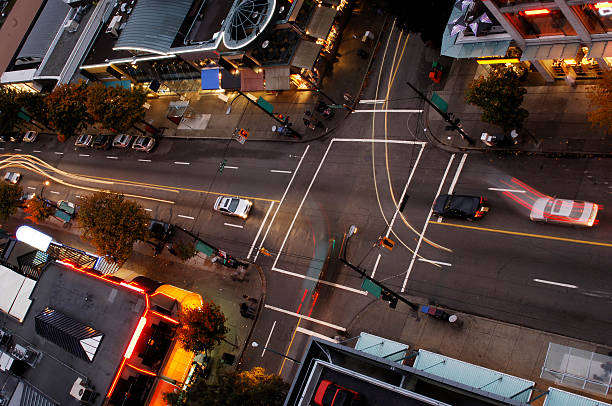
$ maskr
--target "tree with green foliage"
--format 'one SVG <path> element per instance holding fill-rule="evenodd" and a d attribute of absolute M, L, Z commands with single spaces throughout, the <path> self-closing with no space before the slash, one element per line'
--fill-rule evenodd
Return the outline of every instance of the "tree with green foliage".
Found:
<path fill-rule="evenodd" d="M 50 205 L 46 203 L 42 200 L 37 198 L 33 198 L 26 201 L 26 206 L 23 211 L 29 215 L 26 218 L 37 224 L 45 220 L 50 217 L 54 213 L 54 209 Z"/>
<path fill-rule="evenodd" d="M 17 96 L 17 102 L 30 116 L 34 120 L 45 126 L 49 127 L 49 115 L 47 101 L 47 95 L 43 93 L 31 92 L 27 92 L 19 92 Z"/>
<path fill-rule="evenodd" d="M 50 125 L 58 131 L 58 139 L 62 142 L 74 134 L 81 123 L 85 123 L 92 124 L 93 122 L 87 110 L 86 104 L 87 98 L 87 84 L 82 81 L 77 84 L 65 84 L 57 86 L 48 96 L 46 100 L 48 112 L 48 120 Z"/>
<path fill-rule="evenodd" d="M 95 121 L 100 123 L 105 128 L 114 130 L 120 132 L 124 132 L 128 130 L 135 124 L 143 120 L 145 115 L 145 109 L 143 106 L 146 101 L 147 91 L 140 86 L 137 86 L 130 90 L 120 87 L 107 87 L 103 84 L 98 82 L 93 84 L 88 87 L 86 104 L 88 112 Z"/>
<path fill-rule="evenodd" d="M 6 222 L 11 215 L 15 214 L 17 210 L 21 205 L 21 198 L 23 194 L 22 188 L 18 185 L 5 182 L 0 182 L 0 223 Z"/>
<path fill-rule="evenodd" d="M 129 257 L 133 249 L 133 244 L 137 241 L 145 241 L 148 236 L 148 226 L 150 218 L 142 206 L 135 202 L 125 199 L 123 195 L 109 192 L 96 192 L 83 200 L 79 210 L 78 223 L 82 230 L 82 239 L 92 244 L 97 249 L 97 253 L 105 257 L 108 261 L 122 265 Z"/>
<path fill-rule="evenodd" d="M 465 99 L 467 103 L 480 107 L 482 110 L 481 121 L 499 126 L 505 131 L 509 131 L 513 129 L 521 129 L 525 120 L 529 115 L 528 111 L 521 107 L 524 96 L 527 92 L 525 88 L 521 87 L 519 76 L 512 67 L 501 66 L 492 69 L 486 77 L 482 75 L 470 83 L 466 93 Z"/>
<path fill-rule="evenodd" d="M 227 406 L 231 405 L 252 406 L 282 406 L 290 386 L 279 376 L 267 373 L 262 367 L 256 367 L 251 370 L 242 372 L 232 371 L 221 374 L 217 382 L 208 384 L 204 379 L 198 379 L 184 390 L 164 394 L 165 401 L 172 406 Z"/>
<path fill-rule="evenodd" d="M 11 88 L 0 86 L 0 133 L 2 134 L 10 132 L 19 119 L 17 115 L 20 109 L 20 106 L 17 99 L 18 97 L 18 92 Z"/>
<path fill-rule="evenodd" d="M 599 126 L 605 128 L 608 133 L 612 133 L 612 71 L 608 70 L 603 75 L 597 82 L 597 84 L 589 88 L 588 99 L 589 97 L 591 107 L 596 107 L 596 109 L 588 113 L 588 119 L 594 127 Z"/>
<path fill-rule="evenodd" d="M 177 332 L 178 339 L 184 348 L 195 353 L 200 353 L 211 350 L 222 341 L 229 330 L 225 324 L 227 320 L 219 307 L 212 302 L 208 302 L 204 301 L 202 306 L 183 309 L 180 318 L 181 324 Z"/>
<path fill-rule="evenodd" d="M 175 248 L 176 252 L 176 254 L 182 261 L 186 261 L 193 257 L 197 254 L 194 243 L 188 242 L 186 243 L 178 243 Z"/>

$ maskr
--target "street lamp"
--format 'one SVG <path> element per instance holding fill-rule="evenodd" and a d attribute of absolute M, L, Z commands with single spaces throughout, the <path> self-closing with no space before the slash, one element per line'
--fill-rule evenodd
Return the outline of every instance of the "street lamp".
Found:
<path fill-rule="evenodd" d="M 288 356 L 269 348 L 264 346 L 263 350 L 266 351 L 266 350 L 281 356 L 294 362 L 298 364 L 302 363 L 301 362 L 293 358 Z M 256 348 L 260 345 L 256 342 L 254 340 L 251 344 L 252 348 Z"/>
<path fill-rule="evenodd" d="M 50 185 L 50 181 L 49 180 L 45 180 L 43 183 L 42 189 L 41 190 L 40 197 L 43 201 L 44 200 L 44 196 L 43 195 L 44 189 L 45 187 Z"/>

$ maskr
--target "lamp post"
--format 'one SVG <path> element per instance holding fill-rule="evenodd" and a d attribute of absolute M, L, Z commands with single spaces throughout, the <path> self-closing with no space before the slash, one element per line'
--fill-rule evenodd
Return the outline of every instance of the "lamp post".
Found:
<path fill-rule="evenodd" d="M 298 364 L 302 363 L 301 362 L 293 358 L 288 356 L 269 348 L 264 346 L 263 350 L 265 351 L 269 351 L 287 359 L 288 359 Z M 256 348 L 260 345 L 256 342 L 254 340 L 251 344 L 252 348 Z"/>
<path fill-rule="evenodd" d="M 45 187 L 50 185 L 50 181 L 49 180 L 45 180 L 43 183 L 42 189 L 41 190 L 40 197 L 44 202 L 44 196 L 43 194 Z"/>

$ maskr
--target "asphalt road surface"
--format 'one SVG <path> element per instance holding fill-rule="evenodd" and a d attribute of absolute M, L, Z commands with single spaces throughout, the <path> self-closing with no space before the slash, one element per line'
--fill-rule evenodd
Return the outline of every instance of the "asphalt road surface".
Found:
<path fill-rule="evenodd" d="M 612 346 L 612 255 L 612 217 L 606 208 L 611 207 L 612 162 L 590 158 L 578 160 L 484 154 L 449 154 L 425 142 L 421 102 L 406 88 L 406 79 L 424 88 L 428 49 L 394 31 L 385 43 L 359 110 L 388 108 L 388 113 L 354 112 L 334 133 L 334 138 L 307 143 L 229 142 L 213 140 L 163 140 L 150 155 L 133 151 L 76 149 L 70 141 L 62 145 L 44 134 L 36 144 L 3 144 L 1 153 L 32 155 L 50 165 L 41 175 L 22 168 L 22 187 L 52 200 L 64 199 L 76 202 L 89 191 L 78 187 L 109 189 L 131 195 L 156 218 L 181 225 L 236 256 L 258 262 L 267 275 L 267 302 L 252 338 L 261 345 L 246 352 L 248 364 L 261 365 L 288 378 L 295 372 L 295 364 L 276 353 L 299 359 L 309 336 L 332 338 L 342 332 L 372 299 L 361 289 L 362 279 L 338 260 L 344 249 L 348 260 L 416 303 L 436 303 L 450 308 Z M 538 194 L 591 201 L 603 206 L 597 227 L 577 228 L 535 224 L 529 220 L 528 206 Z M 483 219 L 474 222 L 441 220 L 430 214 L 436 195 L 451 192 L 487 196 L 492 209 Z M 224 216 L 211 210 L 216 197 L 224 193 L 253 199 L 255 207 L 247 220 Z M 379 237 L 387 235 L 396 243 L 391 251 L 374 246 Z M 51 168 L 64 171 L 48 187 L 42 183 Z M 349 226 L 357 225 L 359 232 L 347 241 Z M 400 214 L 397 206 L 405 196 L 406 206 Z M 260 255 L 259 247 L 265 247 L 272 256 Z M 220 173 L 218 164 L 227 158 L 225 169 Z M 385 337 L 385 330 L 369 332 Z"/>

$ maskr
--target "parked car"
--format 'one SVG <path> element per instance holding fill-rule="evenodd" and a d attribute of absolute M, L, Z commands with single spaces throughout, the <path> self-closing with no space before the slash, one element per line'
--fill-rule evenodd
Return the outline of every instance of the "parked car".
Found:
<path fill-rule="evenodd" d="M 168 241 L 174 232 L 174 228 L 171 224 L 163 222 L 163 221 L 151 219 L 149 223 L 149 236 L 159 241 L 164 242 Z"/>
<path fill-rule="evenodd" d="M 36 131 L 27 131 L 24 136 L 23 139 L 24 143 L 25 142 L 31 143 L 36 141 L 38 136 L 38 132 Z"/>
<path fill-rule="evenodd" d="M 5 173 L 4 180 L 10 183 L 15 184 L 19 182 L 21 177 L 21 175 L 20 173 L 8 171 L 8 172 Z"/>
<path fill-rule="evenodd" d="M 75 214 L 76 210 L 76 206 L 74 203 L 64 200 L 59 200 L 57 204 L 58 208 L 59 209 L 71 215 L 72 216 Z"/>
<path fill-rule="evenodd" d="M 8 141 L 9 137 L 9 135 L 7 134 L 4 134 L 0 135 L 0 143 L 4 143 Z"/>
<path fill-rule="evenodd" d="M 24 134 L 15 132 L 14 132 L 10 134 L 10 141 L 20 143 L 24 138 Z"/>
<path fill-rule="evenodd" d="M 115 136 L 113 140 L 112 145 L 113 147 L 122 148 L 128 148 L 131 142 L 133 137 L 131 135 L 125 134 L 120 134 L 116 136 Z"/>
<path fill-rule="evenodd" d="M 139 136 L 134 142 L 132 148 L 135 150 L 149 152 L 154 148 L 155 144 L 155 139 L 151 137 L 145 136 Z"/>
<path fill-rule="evenodd" d="M 357 405 L 360 400 L 360 396 L 359 393 L 353 390 L 342 387 L 328 380 L 322 380 L 319 385 L 315 394 L 314 401 L 315 404 L 321 406 L 348 406 Z"/>
<path fill-rule="evenodd" d="M 437 197 L 433 207 L 433 213 L 438 216 L 443 217 L 449 217 L 466 219 L 471 220 L 481 218 L 489 209 L 486 198 L 479 196 L 458 195 L 452 194 L 453 195 L 444 194 Z"/>
<path fill-rule="evenodd" d="M 227 215 L 240 217 L 241 218 L 246 219 L 254 203 L 246 199 L 228 196 L 219 196 L 214 204 L 214 210 Z"/>
<path fill-rule="evenodd" d="M 590 227 L 596 224 L 596 219 L 599 208 L 597 204 L 589 202 L 574 200 L 559 199 L 547 196 L 536 200 L 533 204 L 531 209 L 530 218 L 534 222 L 549 223 Z"/>
<path fill-rule="evenodd" d="M 107 135 L 101 134 L 97 134 L 93 139 L 92 144 L 91 142 L 91 147 L 95 149 L 106 149 L 109 147 L 110 143 L 110 137 Z"/>
<path fill-rule="evenodd" d="M 92 142 L 93 138 L 93 135 L 89 134 L 81 134 L 77 139 L 75 143 L 76 148 L 77 147 L 89 147 Z"/>

